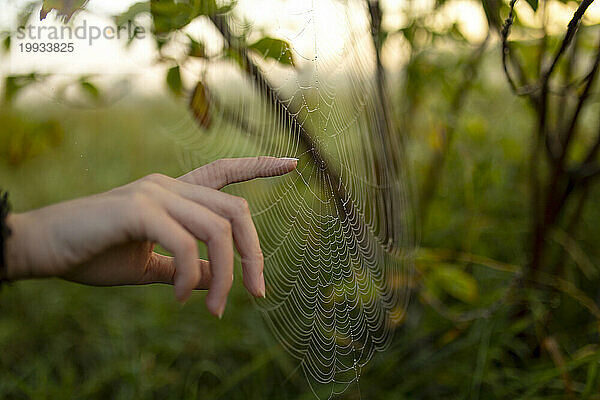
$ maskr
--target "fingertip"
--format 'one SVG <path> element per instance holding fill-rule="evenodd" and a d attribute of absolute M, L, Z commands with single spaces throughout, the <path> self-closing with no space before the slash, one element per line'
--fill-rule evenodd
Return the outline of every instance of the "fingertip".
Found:
<path fill-rule="evenodd" d="M 209 312 L 218 318 L 221 319 L 225 310 L 226 305 L 225 301 L 221 301 L 210 295 L 210 292 L 209 294 L 206 298 L 206 305 Z"/>
<path fill-rule="evenodd" d="M 299 160 L 298 158 L 282 157 L 284 158 L 279 158 L 279 160 L 287 165 L 292 166 L 295 168 L 297 165 Z"/>
<path fill-rule="evenodd" d="M 261 278 L 253 279 L 248 278 L 244 277 L 244 285 L 249 293 L 253 296 L 259 298 L 264 296 L 265 289 L 264 288 L 264 282 L 261 281 Z"/>
<path fill-rule="evenodd" d="M 177 301 L 183 305 L 187 303 L 187 302 L 191 296 L 192 290 L 187 288 L 180 284 L 176 283 L 174 289 L 175 297 Z"/>
<path fill-rule="evenodd" d="M 297 168 L 298 162 L 299 160 L 296 158 L 283 157 L 285 158 L 278 158 L 279 166 L 282 169 L 278 171 L 281 174 L 286 174 L 292 171 Z"/>
<path fill-rule="evenodd" d="M 200 274 L 199 270 L 196 266 L 188 270 L 181 269 L 180 271 L 176 270 L 175 274 L 174 285 L 174 290 L 176 299 L 181 303 L 184 304 L 189 300 L 193 291 L 196 287 L 200 279 Z"/>

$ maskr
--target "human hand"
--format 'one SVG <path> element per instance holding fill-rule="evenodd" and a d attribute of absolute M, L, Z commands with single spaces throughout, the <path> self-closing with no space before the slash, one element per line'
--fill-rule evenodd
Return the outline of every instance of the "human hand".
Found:
<path fill-rule="evenodd" d="M 21 214 L 10 214 L 6 220 L 13 233 L 6 242 L 6 275 L 9 280 L 49 277 L 58 277 L 84 284 L 98 286 L 133 285 L 157 283 L 174 284 L 175 297 L 184 303 L 195 289 L 209 289 L 206 304 L 210 312 L 219 317 L 223 314 L 233 279 L 233 253 L 232 238 L 241 257 L 244 284 L 250 293 L 258 297 L 265 297 L 265 286 L 263 272 L 263 258 L 258 237 L 246 200 L 218 191 L 228 184 L 259 178 L 285 174 L 296 168 L 298 160 L 267 157 L 218 160 L 175 179 L 159 174 L 153 174 L 129 184 L 104 193 L 53 205 Z M 209 261 L 198 259 L 197 239 L 206 243 Z M 156 242 L 173 254 L 175 258 L 159 255 L 153 251 Z"/>

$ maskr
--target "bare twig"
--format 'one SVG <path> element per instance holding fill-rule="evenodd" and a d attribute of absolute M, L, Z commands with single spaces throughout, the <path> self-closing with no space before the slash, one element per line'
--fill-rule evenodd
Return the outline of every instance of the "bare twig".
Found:
<path fill-rule="evenodd" d="M 517 0 L 511 0 L 509 14 L 503 25 L 501 32 L 502 46 L 502 62 L 505 74 L 511 88 L 518 95 L 518 86 L 514 79 L 509 71 L 508 62 L 511 53 L 510 45 L 508 41 L 508 37 L 510 33 L 510 30 L 514 22 L 514 8 Z"/>
<path fill-rule="evenodd" d="M 594 62 L 589 74 L 587 76 L 588 78 L 583 91 L 579 97 L 577 105 L 566 131 L 566 133 L 562 143 L 563 150 L 562 148 L 561 161 L 565 157 L 570 143 L 575 133 L 576 127 L 580 113 L 585 103 L 588 99 L 600 66 L 600 41 L 598 44 L 598 48 Z"/>
<path fill-rule="evenodd" d="M 546 214 L 547 223 L 551 223 L 553 218 L 555 221 L 558 215 L 565 204 L 568 197 L 576 186 L 583 184 L 596 175 L 596 169 L 597 165 L 592 161 L 597 151 L 596 145 L 593 145 L 588 155 L 592 158 L 587 159 L 572 171 L 566 171 L 566 177 L 567 181 L 564 185 L 562 192 L 557 190 L 561 180 L 561 176 L 564 172 L 569 147 L 575 135 L 577 124 L 581 111 L 589 97 L 590 91 L 593 85 L 600 66 L 600 42 L 599 40 L 596 56 L 583 91 L 578 98 L 577 106 L 563 135 L 559 138 L 563 138 L 560 143 L 561 148 L 561 152 L 559 156 L 555 161 L 553 173 L 550 186 L 548 190 L 548 203 Z M 551 199 L 559 199 L 554 201 Z"/>
<path fill-rule="evenodd" d="M 536 94 L 539 88 L 536 82 L 532 83 L 527 81 L 524 67 L 522 61 L 516 53 L 512 51 L 512 47 L 508 39 L 515 18 L 514 9 L 515 5 L 518 0 L 511 0 L 509 14 L 499 32 L 501 37 L 502 47 L 502 59 L 503 69 L 512 91 L 519 96 L 528 96 L 533 104 L 536 105 L 538 100 Z M 509 63 L 517 75 L 518 85 L 509 69 Z"/>
<path fill-rule="evenodd" d="M 552 73 L 556 67 L 561 57 L 568 47 L 575 36 L 579 26 L 584 14 L 589 6 L 593 3 L 594 0 L 582 0 L 569 23 L 567 29 L 567 31 L 561 43 L 561 45 L 556 53 L 550 66 L 546 71 L 543 77 L 544 81 L 548 81 Z"/>
<path fill-rule="evenodd" d="M 583 92 L 579 97 L 575 111 L 569 120 L 568 126 L 563 130 L 556 128 L 558 133 L 556 142 L 551 142 L 551 135 L 548 127 L 549 97 L 549 83 L 551 75 L 555 71 L 559 61 L 575 37 L 577 30 L 585 12 L 593 0 L 584 0 L 579 6 L 570 21 L 560 46 L 556 52 L 549 67 L 541 73 L 536 86 L 541 90 L 535 107 L 538 118 L 537 144 L 532 150 L 531 164 L 532 176 L 532 208 L 534 219 L 533 249 L 530 267 L 530 273 L 535 274 L 542 264 L 542 259 L 547 235 L 549 230 L 557 221 L 566 202 L 576 183 L 567 172 L 565 167 L 569 146 L 575 135 L 577 123 L 581 112 L 588 98 L 598 70 L 598 63 L 600 55 L 600 43 L 597 57 L 591 71 L 587 76 Z M 538 148 L 545 145 L 549 158 L 552 162 L 552 168 L 544 196 L 542 197 L 538 174 Z M 513 21 L 514 0 L 511 3 L 511 12 L 503 30 L 503 43 L 507 43 L 509 29 Z M 511 87 L 515 84 L 508 76 Z"/>
<path fill-rule="evenodd" d="M 514 9 L 515 5 L 518 0 L 511 0 L 509 4 L 509 15 L 505 21 L 501 31 L 502 49 L 502 60 L 504 71 L 510 86 L 514 93 L 520 96 L 525 95 L 531 95 L 544 87 L 548 83 L 549 79 L 556 67 L 562 56 L 571 43 L 576 33 L 585 12 L 594 0 L 583 0 L 578 7 L 568 25 L 567 31 L 561 43 L 561 45 L 555 54 L 549 67 L 540 75 L 540 79 L 536 83 L 525 84 L 524 75 L 522 64 L 512 50 L 508 39 L 515 16 Z M 509 60 L 519 75 L 520 84 L 518 85 L 509 70 Z"/>

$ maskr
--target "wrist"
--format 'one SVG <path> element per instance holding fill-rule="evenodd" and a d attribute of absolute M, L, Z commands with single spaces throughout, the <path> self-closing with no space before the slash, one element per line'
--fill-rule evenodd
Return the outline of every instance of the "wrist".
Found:
<path fill-rule="evenodd" d="M 23 214 L 13 214 L 6 216 L 6 225 L 10 228 L 11 234 L 5 238 L 4 249 L 4 276 L 7 280 L 11 281 L 23 279 L 30 277 L 28 274 L 26 246 L 25 233 L 25 218 Z"/>

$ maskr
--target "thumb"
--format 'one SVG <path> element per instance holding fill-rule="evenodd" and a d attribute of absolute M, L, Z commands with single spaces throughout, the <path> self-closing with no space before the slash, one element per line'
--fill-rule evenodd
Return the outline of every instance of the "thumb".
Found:
<path fill-rule="evenodd" d="M 174 285 L 176 266 L 175 259 L 172 257 L 164 256 L 157 253 L 153 252 L 148 262 L 144 276 L 143 282 L 135 282 L 138 283 L 147 284 L 160 283 Z M 195 289 L 209 289 L 212 274 L 211 273 L 209 261 L 198 259 L 198 267 L 200 271 L 200 278 Z"/>

